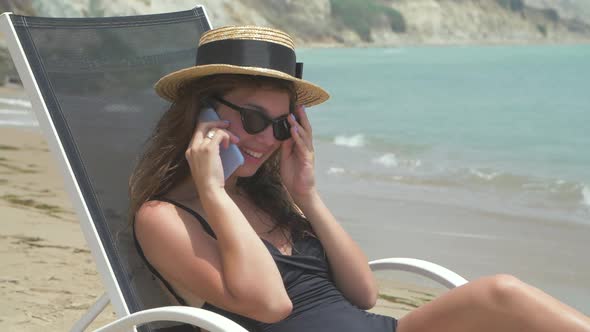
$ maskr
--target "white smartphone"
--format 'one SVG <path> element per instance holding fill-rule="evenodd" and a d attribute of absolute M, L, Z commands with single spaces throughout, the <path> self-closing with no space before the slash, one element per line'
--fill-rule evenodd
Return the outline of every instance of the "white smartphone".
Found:
<path fill-rule="evenodd" d="M 239 149 L 234 143 L 230 143 L 227 149 L 220 145 L 220 156 L 224 173 L 224 179 L 227 180 L 232 173 L 240 166 L 244 163 L 244 158 Z M 208 106 L 202 109 L 199 117 L 199 121 L 202 122 L 218 121 L 220 119 L 218 115 L 212 107 Z"/>

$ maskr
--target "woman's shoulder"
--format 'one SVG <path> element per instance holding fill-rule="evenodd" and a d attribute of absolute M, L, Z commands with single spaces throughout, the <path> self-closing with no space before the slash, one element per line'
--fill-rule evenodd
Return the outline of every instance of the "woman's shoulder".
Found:
<path fill-rule="evenodd" d="M 202 209 L 199 201 L 187 201 L 180 199 L 161 196 L 153 198 L 143 203 L 137 211 L 135 216 L 136 222 L 140 220 L 146 220 L 159 219 L 169 217 L 181 217 L 186 213 L 194 215 L 199 214 Z M 179 213 L 179 210 L 186 212 L 184 213 Z"/>
<path fill-rule="evenodd" d="M 149 200 L 142 204 L 135 214 L 134 219 L 134 226 L 137 231 L 148 229 L 153 230 L 161 229 L 175 223 L 181 219 L 174 205 L 168 202 L 157 200 Z"/>
<path fill-rule="evenodd" d="M 148 228 L 152 231 L 161 231 L 163 227 L 170 227 L 177 226 L 184 227 L 189 224 L 200 224 L 206 233 L 215 238 L 214 233 L 203 215 L 203 210 L 199 200 L 188 200 L 175 197 L 163 196 L 146 201 L 138 210 L 135 217 L 136 227 L 143 228 Z"/>

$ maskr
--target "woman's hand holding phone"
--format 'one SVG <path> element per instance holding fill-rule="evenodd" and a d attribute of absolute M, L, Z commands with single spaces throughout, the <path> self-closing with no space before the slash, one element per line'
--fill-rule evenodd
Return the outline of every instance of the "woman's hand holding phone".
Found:
<path fill-rule="evenodd" d="M 205 190 L 224 188 L 225 180 L 220 150 L 227 150 L 230 145 L 238 142 L 239 138 L 225 129 L 230 125 L 227 121 L 221 121 L 217 116 L 217 120 L 211 121 L 211 119 L 199 121 L 192 138 L 185 152 L 185 156 L 190 167 L 192 176 L 200 193 Z"/>

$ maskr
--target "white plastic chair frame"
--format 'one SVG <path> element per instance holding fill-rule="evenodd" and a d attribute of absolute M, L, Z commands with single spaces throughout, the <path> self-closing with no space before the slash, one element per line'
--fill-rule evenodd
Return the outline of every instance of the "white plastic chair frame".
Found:
<path fill-rule="evenodd" d="M 213 332 L 242 332 L 247 331 L 232 321 L 218 314 L 198 308 L 178 306 L 169 306 L 137 312 L 121 318 L 95 331 L 96 332 L 114 332 L 127 331 L 138 325 L 159 321 L 174 321 L 198 326 Z M 368 262 L 373 271 L 393 270 L 414 273 L 430 279 L 450 289 L 466 284 L 467 280 L 454 272 L 439 265 L 427 261 L 410 258 L 386 258 Z M 107 305 L 109 301 L 105 293 L 74 326 L 71 331 L 84 331 L 89 324 L 100 314 Z"/>
<path fill-rule="evenodd" d="M 49 113 L 10 18 L 11 13 L 3 13 L 0 17 L 0 28 L 4 32 L 9 50 L 24 86 L 28 93 L 37 119 L 44 133 L 53 154 L 57 159 L 63 174 L 66 189 L 80 219 L 81 227 L 105 286 L 106 291 L 73 326 L 71 331 L 84 331 L 104 309 L 110 301 L 119 319 L 94 331 L 99 332 L 134 331 L 135 327 L 152 322 L 169 321 L 190 324 L 215 332 L 247 332 L 236 323 L 218 314 L 198 308 L 182 306 L 170 306 L 151 309 L 130 313 L 125 303 L 108 262 L 106 254 L 98 236 L 85 203 L 81 198 L 80 189 L 75 181 L 71 167 L 66 157 L 63 146 L 57 137 L 56 130 L 50 119 Z M 373 271 L 386 270 L 396 270 L 409 272 L 424 276 L 437 282 L 448 288 L 453 288 L 468 283 L 465 279 L 453 272 L 441 266 L 422 260 L 407 258 L 388 258 L 368 262 Z"/>

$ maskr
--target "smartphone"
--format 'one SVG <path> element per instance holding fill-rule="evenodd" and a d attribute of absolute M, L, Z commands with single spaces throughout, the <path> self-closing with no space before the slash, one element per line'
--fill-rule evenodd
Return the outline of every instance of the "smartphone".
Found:
<path fill-rule="evenodd" d="M 244 158 L 238 147 L 231 142 L 226 150 L 223 146 L 220 146 L 220 156 L 224 173 L 224 179 L 227 180 L 232 173 L 240 166 L 244 163 Z M 202 109 L 199 118 L 199 122 L 205 122 L 216 121 L 220 120 L 219 116 L 211 106 L 207 106 Z"/>

